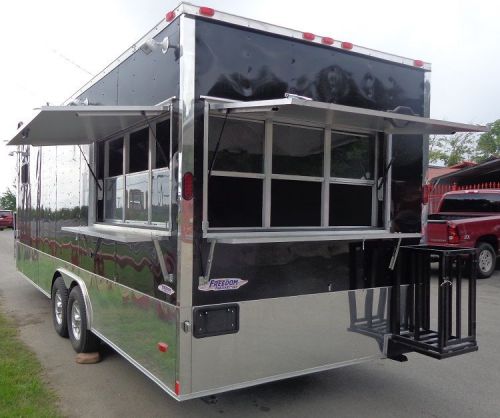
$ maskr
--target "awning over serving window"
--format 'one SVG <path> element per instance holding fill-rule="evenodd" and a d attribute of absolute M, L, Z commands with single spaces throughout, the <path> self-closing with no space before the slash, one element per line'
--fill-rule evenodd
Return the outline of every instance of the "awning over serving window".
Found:
<path fill-rule="evenodd" d="M 210 107 L 212 111 L 224 113 L 229 110 L 230 114 L 235 114 L 239 117 L 264 120 L 270 118 L 276 121 L 297 123 L 306 122 L 320 126 L 331 125 L 333 129 L 352 131 L 369 131 L 383 132 L 391 134 L 437 134 L 442 135 L 453 134 L 457 132 L 485 132 L 489 129 L 484 126 L 463 124 L 392 112 L 367 109 L 289 97 L 282 99 L 246 102 L 211 103 Z"/>
<path fill-rule="evenodd" d="M 48 106 L 39 108 L 31 121 L 19 128 L 13 138 L 9 141 L 7 145 L 33 145 L 37 146 L 52 145 L 64 145 L 83 144 L 106 138 L 139 124 L 144 124 L 147 119 L 161 115 L 169 110 L 169 105 L 163 106 Z"/>

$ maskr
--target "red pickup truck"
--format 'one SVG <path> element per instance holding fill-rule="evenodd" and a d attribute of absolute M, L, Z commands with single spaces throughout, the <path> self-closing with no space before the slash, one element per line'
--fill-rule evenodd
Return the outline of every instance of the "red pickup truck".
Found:
<path fill-rule="evenodd" d="M 0 230 L 2 230 L 5 228 L 13 228 L 13 212 L 10 210 L 6 210 L 0 209 Z"/>
<path fill-rule="evenodd" d="M 479 249 L 478 262 L 478 278 L 487 278 L 494 272 L 500 245 L 500 190 L 467 190 L 447 192 L 443 197 L 440 203 L 438 213 L 428 215 L 426 235 L 428 245 L 434 245 L 454 247 L 475 247 Z"/>

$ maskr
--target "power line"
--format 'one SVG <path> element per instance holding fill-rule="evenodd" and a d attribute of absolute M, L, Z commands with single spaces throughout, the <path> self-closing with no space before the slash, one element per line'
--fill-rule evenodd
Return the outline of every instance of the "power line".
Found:
<path fill-rule="evenodd" d="M 57 50 L 55 49 L 53 49 L 50 51 L 57 55 L 64 60 L 69 63 L 86 73 L 91 76 L 93 75 L 93 74 L 84 68 L 67 57 Z"/>

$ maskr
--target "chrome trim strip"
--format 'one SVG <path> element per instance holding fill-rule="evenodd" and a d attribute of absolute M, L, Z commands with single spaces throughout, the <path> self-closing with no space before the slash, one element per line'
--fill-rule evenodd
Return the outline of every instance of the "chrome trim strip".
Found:
<path fill-rule="evenodd" d="M 204 103 L 204 121 L 203 127 L 204 131 L 203 138 L 203 184 L 202 203 L 203 207 L 202 212 L 202 230 L 205 234 L 209 226 L 208 221 L 208 181 L 209 161 L 208 157 L 209 141 L 209 128 L 210 108 L 210 104 L 207 100 Z M 214 172 L 211 173 L 213 176 Z"/>
<path fill-rule="evenodd" d="M 150 229 L 136 228 L 117 225 L 108 225 L 96 224 L 92 226 L 68 227 L 61 227 L 62 231 L 70 232 L 78 235 L 89 236 L 106 239 L 118 242 L 126 242 L 124 243 L 151 241 L 157 239 L 168 239 L 171 235 L 170 231 Z"/>
<path fill-rule="evenodd" d="M 175 100 L 177 100 L 177 98 L 176 96 L 172 96 L 154 105 L 157 106 L 165 106 L 169 105 L 172 110 L 172 105 Z"/>
<path fill-rule="evenodd" d="M 127 203 L 128 205 L 127 196 L 127 174 L 128 176 L 130 162 L 129 161 L 130 139 L 130 131 L 124 135 L 123 141 L 122 156 L 123 160 L 122 161 L 123 167 L 122 171 L 123 177 L 122 200 L 123 204 L 122 213 L 122 218 L 121 220 L 124 224 L 127 216 Z"/>
<path fill-rule="evenodd" d="M 95 180 L 89 171 L 86 179 L 82 177 L 82 181 L 86 181 L 89 186 L 87 191 L 88 209 L 88 223 L 91 224 L 95 223 L 97 219 L 97 205 L 99 194 L 104 200 L 104 181 L 96 181 L 100 183 L 101 189 L 98 188 Z M 94 141 L 88 146 L 89 154 L 89 163 L 91 170 L 95 173 L 97 173 L 97 148 Z"/>
<path fill-rule="evenodd" d="M 255 173 L 242 172 L 224 171 L 215 170 L 210 174 L 213 176 L 229 177 L 248 178 L 263 179 L 265 178 L 265 174 Z M 204 153 L 207 154 L 209 153 Z"/>
<path fill-rule="evenodd" d="M 316 35 L 314 41 L 304 41 L 303 36 L 304 32 L 284 27 L 239 16 L 216 10 L 214 16 L 208 19 L 219 21 L 226 22 L 231 24 L 264 32 L 288 37 L 305 42 L 335 49 L 339 49 L 345 51 L 341 46 L 343 42 L 336 37 L 332 37 L 335 39 L 333 45 L 329 46 L 322 44 L 322 36 Z M 353 45 L 352 52 L 361 54 L 405 65 L 418 69 L 414 64 L 415 59 L 412 59 L 364 47 L 357 45 Z M 187 3 L 183 3 L 179 8 L 183 5 L 183 12 L 191 15 L 204 17 L 199 12 L 199 7 L 195 5 Z M 431 71 L 431 64 L 424 62 L 422 70 Z"/>
<path fill-rule="evenodd" d="M 183 200 L 182 195 L 182 183 L 183 175 L 189 172 L 194 174 L 194 146 L 195 102 L 195 59 L 196 27 L 194 18 L 183 15 L 180 19 L 180 45 L 182 45 L 182 53 L 180 59 L 179 117 L 180 129 L 179 154 L 179 173 L 178 178 L 179 190 L 178 217 L 179 223 L 177 247 L 177 275 L 180 279 L 177 284 L 178 297 L 177 302 L 180 309 L 178 318 L 179 324 L 192 323 L 192 295 L 194 276 L 194 248 L 193 235 L 194 215 L 195 197 L 190 200 Z M 192 391 L 192 360 L 191 351 L 192 335 L 179 329 L 177 336 L 178 358 L 176 366 L 176 375 L 181 387 L 181 393 Z"/>
<path fill-rule="evenodd" d="M 148 127 L 148 170 L 147 168 L 148 176 L 148 191 L 147 195 L 148 213 L 148 220 L 151 221 L 152 219 L 152 181 L 153 165 L 156 161 L 156 139 L 155 141 L 156 133 L 156 124 Z"/>
<path fill-rule="evenodd" d="M 321 225 L 324 227 L 328 227 L 330 222 L 329 216 L 330 196 L 331 154 L 331 142 L 332 136 L 331 125 L 329 126 L 327 125 L 324 130 L 324 151 L 323 168 L 322 191 L 321 221 Z"/>
<path fill-rule="evenodd" d="M 271 227 L 271 204 L 272 182 L 272 171 L 273 149 L 273 135 L 274 129 L 272 120 L 266 120 L 265 123 L 264 154 L 264 173 L 262 178 L 264 179 L 263 190 L 262 224 L 263 228 Z"/>
<path fill-rule="evenodd" d="M 227 102 L 225 103 L 239 102 L 239 100 L 236 100 L 218 97 L 212 96 L 200 95 L 199 98 L 209 103 L 214 102 Z"/>
<path fill-rule="evenodd" d="M 64 268 L 60 267 L 55 270 L 60 273 L 63 278 L 67 277 L 71 282 L 76 282 L 81 289 L 84 300 L 86 311 L 87 326 L 90 330 L 92 328 L 93 318 L 93 313 L 91 301 L 88 292 L 85 282 L 77 275 L 71 272 Z"/>
<path fill-rule="evenodd" d="M 364 357 L 358 359 L 335 363 L 292 372 L 285 373 L 264 378 L 254 380 L 208 390 L 197 392 L 187 395 L 180 395 L 178 399 L 182 401 L 225 392 L 233 390 L 245 388 L 271 382 L 300 376 L 334 369 L 366 362 L 378 359 L 384 358 L 382 352 L 380 355 L 376 355 Z"/>
<path fill-rule="evenodd" d="M 380 143 L 380 139 L 377 134 L 375 137 L 375 154 L 374 165 L 373 180 L 374 178 L 372 189 L 372 213 L 371 218 L 372 218 L 371 222 L 373 227 L 377 227 L 378 217 L 378 207 L 379 201 L 378 203 L 377 188 L 377 181 L 379 174 L 379 160 L 380 146 L 379 141 Z"/>
<path fill-rule="evenodd" d="M 364 179 L 345 178 L 337 177 L 330 177 L 329 181 L 332 183 L 341 184 L 357 185 L 364 186 L 372 186 L 376 183 L 375 182 L 374 180 Z"/>
<path fill-rule="evenodd" d="M 391 228 L 391 222 L 392 190 L 392 162 L 391 164 L 392 156 L 392 134 L 386 134 L 386 158 L 385 160 L 386 168 L 390 163 L 391 165 L 387 171 L 384 188 L 384 200 L 385 204 L 384 213 L 384 225 L 388 232 Z"/>
<path fill-rule="evenodd" d="M 307 176 L 296 175 L 280 174 L 272 174 L 270 179 L 279 180 L 290 180 L 297 181 L 316 182 L 323 182 L 323 177 Z"/>
<path fill-rule="evenodd" d="M 209 231 L 217 233 L 230 231 L 237 232 L 248 231 L 259 232 L 276 232 L 297 231 L 301 231 L 307 233 L 318 231 L 325 233 L 329 231 L 342 231 L 347 232 L 360 230 L 368 228 L 365 226 L 330 226 L 326 228 L 322 226 L 298 226 L 276 227 L 272 227 L 267 228 L 255 227 L 230 227 L 224 228 L 220 227 L 210 228 Z M 370 227 L 367 231 L 386 231 L 381 228 L 374 228 Z"/>
<path fill-rule="evenodd" d="M 210 232 L 206 234 L 206 238 L 210 241 L 226 244 L 272 243 L 283 242 L 305 242 L 328 241 L 351 241 L 370 240 L 389 239 L 412 238 L 421 238 L 421 233 L 392 233 L 385 230 L 380 230 L 372 232 L 368 230 L 364 230 L 359 232 L 351 232 L 341 231 L 337 232 L 331 231 L 318 231 L 315 233 L 294 232 L 292 231 L 284 233 L 276 232 L 256 232 L 238 233 L 224 232 L 216 233 Z"/>

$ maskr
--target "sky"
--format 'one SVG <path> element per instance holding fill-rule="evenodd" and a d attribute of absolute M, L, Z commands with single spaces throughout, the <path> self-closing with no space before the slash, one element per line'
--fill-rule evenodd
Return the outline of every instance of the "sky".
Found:
<path fill-rule="evenodd" d="M 239 15 L 356 44 L 362 46 L 414 59 L 420 59 L 432 64 L 431 87 L 431 117 L 457 122 L 483 124 L 500 119 L 500 26 L 498 22 L 500 3 L 493 0 L 464 1 L 460 0 L 422 0 L 410 2 L 398 0 L 301 1 L 285 0 L 254 0 L 242 2 L 235 0 L 204 0 L 198 4 Z M 4 145 L 14 135 L 18 121 L 28 121 L 34 108 L 47 104 L 59 105 L 90 79 L 162 20 L 167 12 L 180 2 L 169 0 L 87 0 L 83 2 L 52 0 L 19 0 L 15 2 L 3 2 L 0 18 L 0 38 L 2 42 L 2 63 L 0 67 L 0 194 L 15 181 L 15 158 L 7 154 L 15 149 Z"/>

